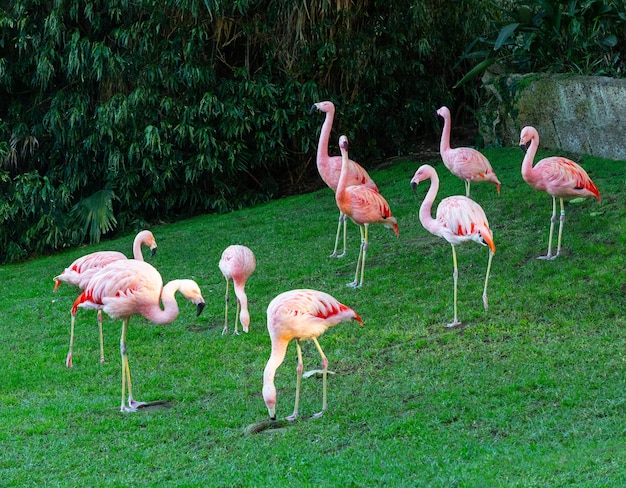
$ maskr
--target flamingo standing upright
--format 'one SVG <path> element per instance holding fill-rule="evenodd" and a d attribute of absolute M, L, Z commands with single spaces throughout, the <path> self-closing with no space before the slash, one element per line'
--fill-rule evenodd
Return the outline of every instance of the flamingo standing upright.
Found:
<path fill-rule="evenodd" d="M 451 118 L 449 109 L 443 105 L 436 113 L 444 119 L 444 124 L 440 144 L 440 155 L 446 167 L 452 174 L 465 181 L 466 197 L 470 197 L 470 182 L 490 182 L 496 184 L 498 195 L 500 194 L 500 183 L 487 158 L 481 153 L 475 149 L 467 147 L 450 148 Z"/>
<path fill-rule="evenodd" d="M 317 151 L 316 162 L 318 171 L 323 181 L 334 191 L 336 191 L 341 171 L 341 156 L 329 156 L 328 150 L 329 144 L 329 140 L 335 113 L 335 107 L 333 103 L 329 101 L 323 101 L 314 104 L 311 108 L 311 113 L 316 110 L 325 113 L 325 119 L 321 129 Z M 379 190 L 365 169 L 353 160 L 349 160 L 347 172 L 347 185 L 363 185 L 375 191 Z M 340 212 L 337 229 L 334 250 L 330 257 L 335 257 L 340 258 L 346 255 L 346 224 L 347 220 L 346 215 Z M 343 223 L 343 252 L 337 255 L 337 250 L 341 231 L 342 221 Z"/>
<path fill-rule="evenodd" d="M 453 274 L 454 284 L 454 321 L 446 326 L 451 327 L 460 325 L 457 316 L 457 292 L 458 270 L 455 245 L 472 240 L 482 245 L 486 245 L 490 249 L 483 294 L 483 300 L 485 311 L 488 307 L 487 294 L 487 288 L 493 254 L 495 253 L 495 245 L 493 241 L 493 236 L 483 209 L 474 201 L 464 196 L 453 196 L 443 199 L 438 206 L 436 212 L 436 218 L 432 218 L 431 211 L 439 186 L 439 180 L 435 169 L 429 165 L 422 165 L 417 170 L 411 181 L 412 188 L 415 193 L 418 183 L 427 179 L 431 180 L 430 188 L 420 208 L 420 220 L 425 229 L 435 235 L 443 238 L 451 244 L 452 248 L 454 270 Z"/>
<path fill-rule="evenodd" d="M 337 204 L 341 212 L 349 217 L 359 226 L 361 235 L 361 243 L 354 281 L 347 285 L 354 287 L 361 287 L 363 283 L 365 262 L 368 245 L 368 225 L 375 223 L 379 223 L 393 229 L 397 238 L 399 234 L 397 222 L 393 216 L 387 202 L 378 191 L 373 190 L 364 185 L 356 185 L 348 186 L 348 169 L 349 165 L 348 148 L 348 138 L 343 134 L 339 140 L 339 144 L 342 156 L 341 172 L 335 195 Z"/>
<path fill-rule="evenodd" d="M 168 324 L 174 321 L 179 314 L 179 310 L 175 295 L 177 291 L 197 306 L 197 316 L 201 313 L 205 303 L 197 283 L 186 279 L 169 281 L 164 287 L 160 273 L 150 264 L 136 260 L 121 260 L 110 264 L 93 275 L 82 293 L 76 300 L 73 307 L 101 310 L 114 319 L 122 319 L 122 329 L 120 341 L 120 347 L 122 367 L 122 386 L 121 411 L 133 411 L 147 404 L 134 400 L 127 352 L 126 339 L 130 316 L 139 314 L 155 324 Z M 125 404 L 125 395 L 128 389 L 128 405 Z"/>
<path fill-rule="evenodd" d="M 222 254 L 219 264 L 219 267 L 226 281 L 225 310 L 225 324 L 221 335 L 227 334 L 228 325 L 229 282 L 233 280 L 233 286 L 237 300 L 237 304 L 235 320 L 235 328 L 234 333 L 238 335 L 237 324 L 238 319 L 240 319 L 244 332 L 248 333 L 250 320 L 247 297 L 245 290 L 245 283 L 254 271 L 256 267 L 256 261 L 254 253 L 247 246 L 237 245 L 231 245 L 226 248 Z"/>
<path fill-rule="evenodd" d="M 263 396 L 271 420 L 276 420 L 275 412 L 277 395 L 274 379 L 277 368 L 281 365 L 285 357 L 288 343 L 295 338 L 298 358 L 295 402 L 293 414 L 286 419 L 293 420 L 297 418 L 298 414 L 300 386 L 303 370 L 302 352 L 300 342 L 309 339 L 313 341 L 322 359 L 323 391 L 323 401 L 322 410 L 313 417 L 321 417 L 327 408 L 327 381 L 328 361 L 317 339 L 321 335 L 330 327 L 346 321 L 356 320 L 363 326 L 363 321 L 355 311 L 344 305 L 328 294 L 320 291 L 307 289 L 297 289 L 280 294 L 271 301 L 267 310 L 267 325 L 272 344 L 271 354 L 264 371 L 263 380 Z"/>
<path fill-rule="evenodd" d="M 539 136 L 537 131 L 534 127 L 528 126 L 522 129 L 520 137 L 520 146 L 525 152 L 521 170 L 523 179 L 532 187 L 540 191 L 544 191 L 553 197 L 553 209 L 550 226 L 548 251 L 546 256 L 540 256 L 539 259 L 554 259 L 560 254 L 561 248 L 563 226 L 565 217 L 564 198 L 578 197 L 583 198 L 595 197 L 600 203 L 601 197 L 597 187 L 583 168 L 576 163 L 566 158 L 560 157 L 548 157 L 541 160 L 533 167 L 533 163 L 539 144 Z M 556 218 L 556 198 L 560 199 L 560 221 L 556 255 L 551 255 L 553 231 Z"/>
<path fill-rule="evenodd" d="M 97 271 L 115 261 L 128 259 L 123 253 L 115 251 L 98 251 L 89 254 L 77 259 L 59 275 L 54 278 L 55 283 L 54 290 L 55 292 L 62 283 L 73 285 L 83 290 L 91 278 Z M 148 230 L 143 230 L 136 235 L 133 244 L 133 256 L 135 260 L 143 261 L 144 260 L 141 248 L 142 244 L 148 246 L 153 257 L 157 249 L 157 243 L 152 233 Z M 71 325 L 69 351 L 66 357 L 66 367 L 72 367 L 72 353 L 74 336 L 75 318 L 76 312 L 73 307 L 71 315 Z M 100 363 L 105 364 L 104 352 L 102 322 L 102 312 L 98 310 L 97 315 L 100 345 Z"/>

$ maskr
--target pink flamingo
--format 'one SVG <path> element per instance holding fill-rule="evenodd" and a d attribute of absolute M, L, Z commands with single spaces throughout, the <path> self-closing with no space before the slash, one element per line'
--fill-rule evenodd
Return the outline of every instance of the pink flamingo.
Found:
<path fill-rule="evenodd" d="M 495 245 L 493 241 L 493 236 L 484 212 L 476 202 L 464 196 L 453 196 L 443 199 L 438 206 L 435 220 L 431 215 L 432 206 L 439 188 L 439 180 L 435 169 L 429 165 L 421 165 L 410 182 L 415 193 L 419 182 L 430 179 L 431 183 L 429 190 L 420 208 L 420 220 L 425 229 L 435 235 L 443 238 L 451 244 L 452 248 L 454 270 L 453 274 L 454 284 L 454 321 L 446 326 L 451 327 L 460 325 L 457 316 L 457 292 L 458 270 L 455 245 L 472 240 L 482 245 L 488 246 L 490 250 L 483 294 L 483 300 L 485 311 L 488 307 L 487 294 L 487 288 L 493 254 L 495 253 Z"/>
<path fill-rule="evenodd" d="M 225 324 L 222 333 L 223 336 L 228 330 L 229 283 L 232 279 L 234 289 L 237 299 L 237 304 L 234 333 L 238 335 L 237 324 L 237 320 L 240 319 L 244 332 L 248 333 L 250 320 L 247 298 L 244 288 L 247 280 L 255 270 L 256 266 L 256 261 L 255 256 L 249 248 L 241 245 L 231 245 L 224 250 L 219 263 L 219 267 L 226 281 L 225 310 Z"/>
<path fill-rule="evenodd" d="M 314 104 L 311 108 L 311 113 L 315 110 L 325 113 L 325 119 L 321 129 L 317 152 L 316 162 L 319 174 L 328 187 L 336 191 L 341 171 L 341 156 L 336 156 L 330 157 L 328 153 L 329 141 L 331 131 L 335 112 L 335 107 L 333 103 L 329 101 L 322 101 Z M 347 186 L 363 185 L 375 191 L 379 191 L 375 183 L 368 174 L 366 170 L 355 161 L 349 160 L 347 172 Z M 346 255 L 346 215 L 340 212 L 337 229 L 334 250 L 330 257 L 335 257 L 340 258 Z M 343 221 L 343 252 L 337 255 L 337 249 L 341 231 L 341 225 Z"/>
<path fill-rule="evenodd" d="M 563 199 L 575 197 L 584 198 L 595 197 L 600 203 L 601 197 L 597 187 L 582 167 L 570 160 L 562 157 L 550 157 L 542 159 L 533 168 L 533 161 L 539 146 L 539 135 L 535 128 L 528 126 L 522 129 L 520 137 L 520 146 L 526 153 L 523 160 L 521 170 L 523 179 L 534 189 L 545 192 L 552 196 L 553 202 L 553 209 L 550 226 L 548 251 L 546 256 L 540 256 L 539 259 L 555 259 L 560 253 L 565 212 Z M 556 218 L 556 197 L 560 199 L 560 222 L 557 245 L 556 255 L 551 254 L 553 231 Z"/>
<path fill-rule="evenodd" d="M 394 230 L 396 237 L 400 236 L 396 219 L 392 216 L 390 208 L 386 200 L 376 191 L 364 185 L 355 185 L 349 186 L 347 181 L 349 161 L 348 152 L 348 138 L 343 134 L 339 140 L 339 144 L 342 156 L 341 172 L 335 195 L 340 212 L 349 217 L 359 226 L 361 235 L 361 243 L 354 281 L 347 285 L 353 287 L 361 287 L 363 283 L 365 262 L 368 245 L 368 226 L 373 223 L 379 223 Z"/>
<path fill-rule="evenodd" d="M 444 119 L 444 125 L 440 145 L 440 154 L 445 166 L 452 174 L 465 181 L 466 197 L 470 197 L 470 182 L 490 182 L 496 184 L 498 195 L 500 194 L 500 182 L 494 172 L 487 158 L 481 153 L 473 148 L 465 147 L 461 147 L 453 149 L 450 146 L 451 116 L 448 108 L 444 106 L 437 110 L 437 114 Z"/>
<path fill-rule="evenodd" d="M 263 397 L 271 419 L 276 420 L 275 410 L 277 395 L 274 381 L 276 370 L 283 362 L 289 342 L 295 338 L 298 358 L 295 403 L 293 414 L 286 419 L 293 420 L 297 418 L 299 401 L 300 386 L 303 369 L 303 362 L 300 341 L 309 340 L 313 341 L 322 359 L 323 395 L 322 411 L 312 417 L 321 417 L 327 408 L 327 383 L 328 361 L 317 339 L 321 335 L 330 327 L 346 321 L 356 320 L 363 326 L 363 321 L 356 312 L 344 305 L 328 294 L 320 291 L 305 289 L 299 289 L 283 293 L 274 298 L 269 305 L 267 311 L 267 325 L 272 345 L 271 354 L 264 371 L 263 380 Z"/>
<path fill-rule="evenodd" d="M 83 290 L 93 275 L 102 268 L 115 261 L 128 259 L 123 253 L 115 251 L 98 251 L 84 256 L 76 260 L 59 275 L 54 278 L 55 283 L 54 290 L 55 292 L 62 283 L 73 285 Z M 133 245 L 133 255 L 135 260 L 144 261 L 141 249 L 142 244 L 150 248 L 152 257 L 156 253 L 157 247 L 156 241 L 152 233 L 147 230 L 143 230 L 136 235 Z M 66 359 L 66 367 L 72 367 L 72 352 L 74 336 L 75 316 L 75 310 L 71 314 L 71 326 L 69 350 Z M 97 316 L 99 330 L 100 350 L 100 363 L 105 364 L 104 352 L 102 322 L 102 312 L 98 309 Z"/>
<path fill-rule="evenodd" d="M 197 306 L 197 316 L 201 313 L 205 303 L 198 285 L 192 280 L 178 280 L 170 281 L 164 287 L 160 273 L 150 264 L 136 260 L 120 260 L 111 264 L 94 274 L 82 293 L 75 301 L 74 307 L 101 310 L 114 319 L 122 319 L 122 330 L 120 344 L 122 367 L 122 390 L 121 411 L 133 411 L 147 404 L 133 400 L 131 377 L 127 353 L 126 338 L 130 316 L 139 314 L 155 324 L 170 324 L 178 316 L 179 310 L 175 297 L 177 291 Z M 128 406 L 125 405 L 126 387 L 128 391 Z"/>

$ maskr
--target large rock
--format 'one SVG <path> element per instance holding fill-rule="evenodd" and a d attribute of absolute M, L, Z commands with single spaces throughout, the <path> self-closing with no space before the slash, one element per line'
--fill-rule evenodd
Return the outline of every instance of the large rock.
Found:
<path fill-rule="evenodd" d="M 569 75 L 531 75 L 488 76 L 483 79 L 484 86 L 493 96 L 489 104 L 480 113 L 480 131 L 487 144 L 511 145 L 519 143 L 519 136 L 522 126 L 533 125 L 540 133 L 540 147 L 621 160 L 626 160 L 626 80 L 613 78 Z"/>

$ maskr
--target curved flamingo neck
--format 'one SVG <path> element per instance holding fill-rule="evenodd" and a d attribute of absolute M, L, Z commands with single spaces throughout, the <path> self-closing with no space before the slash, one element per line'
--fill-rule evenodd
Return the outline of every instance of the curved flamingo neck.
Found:
<path fill-rule="evenodd" d="M 141 249 L 141 247 L 143 243 L 143 236 L 139 233 L 135 238 L 133 244 L 133 255 L 134 259 L 140 261 L 144 261 L 143 256 Z"/>
<path fill-rule="evenodd" d="M 163 310 L 159 303 L 154 303 L 148 308 L 142 311 L 143 316 L 155 324 L 169 324 L 175 320 L 179 313 L 179 308 L 174 294 L 178 291 L 180 284 L 180 280 L 174 280 L 167 283 L 162 289 L 160 298 L 163 305 Z"/>
<path fill-rule="evenodd" d="M 440 154 L 450 150 L 450 144 L 451 122 L 451 118 L 449 112 L 445 112 L 442 116 L 444 120 L 444 125 L 440 142 Z"/>
<path fill-rule="evenodd" d="M 319 141 L 317 151 L 317 162 L 318 166 L 324 160 L 329 158 L 328 148 L 331 131 L 334 118 L 334 108 L 333 108 L 325 112 L 325 119 L 321 129 Z"/>
<path fill-rule="evenodd" d="M 340 147 L 342 160 L 341 165 L 341 170 L 339 180 L 335 192 L 336 200 L 338 203 L 344 200 L 345 194 L 346 186 L 347 188 L 348 172 L 349 158 L 348 154 L 347 149 Z"/>
<path fill-rule="evenodd" d="M 526 181 L 533 176 L 533 164 L 536 153 L 538 149 L 538 135 L 533 134 L 531 138 L 530 144 L 526 152 L 522 163 L 521 172 L 523 177 Z"/>
<path fill-rule="evenodd" d="M 438 225 L 437 220 L 432 217 L 432 207 L 436 196 L 438 192 L 439 184 L 438 176 L 434 170 L 428 170 L 428 176 L 430 180 L 430 187 L 420 207 L 419 217 L 422 224 L 428 231 L 434 234 L 437 234 Z"/>

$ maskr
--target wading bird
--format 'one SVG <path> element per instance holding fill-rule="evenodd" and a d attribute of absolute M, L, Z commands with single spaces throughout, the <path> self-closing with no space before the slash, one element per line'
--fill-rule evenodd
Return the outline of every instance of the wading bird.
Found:
<path fill-rule="evenodd" d="M 147 404 L 133 400 L 131 377 L 127 353 L 126 337 L 130 317 L 139 314 L 155 324 L 168 324 L 174 321 L 179 314 L 179 310 L 175 295 L 177 291 L 197 306 L 197 316 L 201 313 L 205 303 L 198 285 L 192 280 L 173 280 L 163 286 L 161 275 L 154 267 L 147 263 L 135 260 L 120 260 L 111 264 L 94 274 L 82 293 L 75 301 L 74 307 L 101 310 L 114 319 L 122 319 L 122 329 L 120 343 L 120 349 L 122 365 L 122 386 L 121 411 L 134 411 Z M 128 405 L 125 404 L 125 395 L 128 389 Z"/>
<path fill-rule="evenodd" d="M 55 292 L 62 283 L 73 285 L 83 290 L 90 279 L 97 271 L 115 261 L 128 259 L 123 253 L 115 251 L 98 251 L 87 255 L 77 259 L 59 275 L 54 278 L 55 283 L 54 290 Z M 157 244 L 152 232 L 145 230 L 138 233 L 134 239 L 133 248 L 133 256 L 135 260 L 144 261 L 141 249 L 142 244 L 148 246 L 151 252 L 151 256 L 155 255 L 157 248 Z M 72 353 L 74 336 L 75 318 L 75 312 L 72 308 L 71 319 L 71 326 L 69 350 L 66 359 L 66 367 L 72 367 Z M 102 322 L 102 312 L 98 310 L 97 315 L 100 345 L 100 362 L 105 364 L 104 352 Z"/>
<path fill-rule="evenodd" d="M 522 129 L 520 137 L 520 146 L 526 153 L 523 160 L 521 170 L 523 179 L 534 189 L 545 192 L 552 196 L 553 202 L 553 208 L 550 225 L 548 250 L 547 255 L 538 257 L 541 259 L 554 259 L 560 254 L 562 238 L 562 233 L 565 216 L 564 199 L 575 197 L 584 198 L 595 197 L 597 201 L 601 201 L 599 190 L 582 167 L 567 158 L 559 157 L 548 157 L 541 160 L 533 167 L 533 163 L 539 144 L 539 135 L 535 128 L 528 126 Z M 554 224 L 556 220 L 556 198 L 560 199 L 560 221 L 556 255 L 551 254 Z"/>
<path fill-rule="evenodd" d="M 329 101 L 322 101 L 314 104 L 311 108 L 311 113 L 316 110 L 325 113 L 325 119 L 321 129 L 317 152 L 316 160 L 318 171 L 323 181 L 334 191 L 336 191 L 341 171 L 341 156 L 329 156 L 328 150 L 330 135 L 334 118 L 335 108 L 334 104 Z M 375 183 L 368 174 L 364 168 L 354 161 L 349 160 L 347 172 L 347 185 L 363 185 L 375 191 L 379 191 Z M 330 257 L 335 257 L 340 258 L 346 255 L 346 224 L 347 220 L 346 215 L 340 212 L 337 229 L 334 250 Z M 342 222 L 343 224 L 343 252 L 337 255 L 337 249 L 341 232 Z"/>
<path fill-rule="evenodd" d="M 363 282 L 365 263 L 368 246 L 368 226 L 375 223 L 379 223 L 392 229 L 398 238 L 399 234 L 397 222 L 391 213 L 390 207 L 381 194 L 363 185 L 356 185 L 348 186 L 347 178 L 349 162 L 348 151 L 348 138 L 343 134 L 339 140 L 339 144 L 342 156 L 341 173 L 335 194 L 337 206 L 341 212 L 351 218 L 360 228 L 361 240 L 360 250 L 354 280 L 347 286 L 361 287 Z"/>
<path fill-rule="evenodd" d="M 267 325 L 272 345 L 271 354 L 264 371 L 263 380 L 263 396 L 271 420 L 277 419 L 275 412 L 277 397 L 276 389 L 274 381 L 276 370 L 283 362 L 289 342 L 295 338 L 298 358 L 295 403 L 293 414 L 286 419 L 293 420 L 298 417 L 300 387 L 303 370 L 303 362 L 300 341 L 307 340 L 313 341 L 322 359 L 323 391 L 322 410 L 312 417 L 321 417 L 327 408 L 327 381 L 328 361 L 317 339 L 328 328 L 343 322 L 356 320 L 363 326 L 363 321 L 356 312 L 341 303 L 327 293 L 308 289 L 299 289 L 283 293 L 274 298 L 269 305 L 267 311 Z"/>
<path fill-rule="evenodd" d="M 452 149 L 450 146 L 451 116 L 448 108 L 444 106 L 437 110 L 437 114 L 445 120 L 440 143 L 440 154 L 445 166 L 452 174 L 465 181 L 466 197 L 470 197 L 470 182 L 490 182 L 496 184 L 498 195 L 500 194 L 500 182 L 496 176 L 487 158 L 481 153 L 473 148 L 465 147 L 461 147 Z"/>
<path fill-rule="evenodd" d="M 221 335 L 227 334 L 228 325 L 229 284 L 232 280 L 237 302 L 234 333 L 238 335 L 237 324 L 238 319 L 240 319 L 243 331 L 247 333 L 249 329 L 250 317 L 248 309 L 248 303 L 245 291 L 245 283 L 254 271 L 256 267 L 256 262 L 255 255 L 248 247 L 240 245 L 231 245 L 225 249 L 219 262 L 219 267 L 226 281 L 225 308 L 225 324 Z"/>
<path fill-rule="evenodd" d="M 485 311 L 488 307 L 487 294 L 487 288 L 493 254 L 495 253 L 495 246 L 486 216 L 480 205 L 465 196 L 453 196 L 443 199 L 437 207 L 436 218 L 432 218 L 431 211 L 439 186 L 439 180 L 435 169 L 429 165 L 421 165 L 411 180 L 411 187 L 415 193 L 419 183 L 427 179 L 431 180 L 430 187 L 420 208 L 419 218 L 424 228 L 433 234 L 448 241 L 452 247 L 454 270 L 453 274 L 454 284 L 454 321 L 446 326 L 451 327 L 460 325 L 457 316 L 457 292 L 458 270 L 455 246 L 470 240 L 489 247 L 490 251 L 484 286 L 483 299 Z"/>

